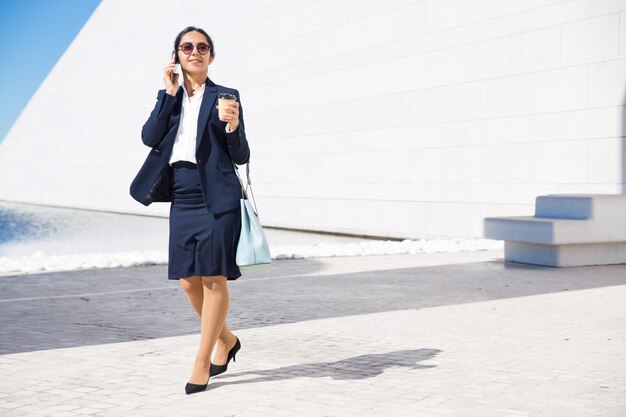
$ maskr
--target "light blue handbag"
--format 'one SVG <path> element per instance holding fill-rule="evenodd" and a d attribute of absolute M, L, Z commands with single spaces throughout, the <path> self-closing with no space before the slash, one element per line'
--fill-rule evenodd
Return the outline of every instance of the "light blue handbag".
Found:
<path fill-rule="evenodd" d="M 239 174 L 236 164 L 233 164 L 241 185 L 242 191 L 242 198 L 240 199 L 241 211 L 241 231 L 236 253 L 236 264 L 240 267 L 247 267 L 261 265 L 267 265 L 271 263 L 270 249 L 260 222 L 258 216 L 258 212 L 252 191 L 249 170 L 249 162 L 246 166 L 247 181 L 245 186 Z M 254 204 L 254 210 L 246 194 L 249 188 Z"/>

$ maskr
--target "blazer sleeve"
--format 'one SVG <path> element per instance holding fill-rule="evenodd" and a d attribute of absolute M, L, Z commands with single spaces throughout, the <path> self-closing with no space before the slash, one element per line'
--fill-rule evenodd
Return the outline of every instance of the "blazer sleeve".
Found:
<path fill-rule="evenodd" d="M 177 99 L 176 97 L 166 93 L 164 89 L 158 91 L 157 98 L 157 102 L 148 119 L 143 126 L 141 135 L 143 143 L 147 146 L 151 147 L 155 147 L 160 144 L 166 133 L 169 117 Z"/>
<path fill-rule="evenodd" d="M 235 94 L 239 103 L 239 124 L 236 130 L 226 134 L 229 153 L 233 162 L 239 165 L 245 164 L 249 161 L 250 155 L 250 151 L 245 132 L 245 127 L 244 123 L 243 110 L 238 90 L 235 90 Z"/>

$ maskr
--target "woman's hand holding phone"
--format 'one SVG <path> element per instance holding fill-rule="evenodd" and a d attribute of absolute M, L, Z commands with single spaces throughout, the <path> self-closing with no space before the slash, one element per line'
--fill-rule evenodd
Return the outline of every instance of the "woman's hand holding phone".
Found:
<path fill-rule="evenodd" d="M 164 80 L 166 89 L 166 93 L 171 94 L 169 95 L 175 96 L 179 86 L 178 81 L 179 74 L 174 72 L 174 69 L 177 64 L 173 58 L 166 66 L 164 70 Z"/>

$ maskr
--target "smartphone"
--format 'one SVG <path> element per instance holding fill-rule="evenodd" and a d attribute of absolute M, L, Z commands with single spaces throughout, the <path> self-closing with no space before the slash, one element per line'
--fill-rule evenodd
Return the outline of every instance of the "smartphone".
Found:
<path fill-rule="evenodd" d="M 177 73 L 180 75 L 182 75 L 181 70 L 181 65 L 178 63 L 177 65 L 176 63 L 172 71 L 171 77 L 171 81 L 174 82 L 174 74 Z M 180 79 L 180 76 L 179 77 Z"/>

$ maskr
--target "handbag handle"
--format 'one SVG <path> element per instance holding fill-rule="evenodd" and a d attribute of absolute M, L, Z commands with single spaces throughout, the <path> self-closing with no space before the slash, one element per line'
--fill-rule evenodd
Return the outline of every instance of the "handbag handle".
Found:
<path fill-rule="evenodd" d="M 246 178 L 247 180 L 245 186 L 243 182 L 239 173 L 237 165 L 233 163 L 234 168 L 238 178 L 241 185 L 242 193 L 242 198 L 248 199 L 247 192 L 248 188 L 250 190 L 250 194 L 253 202 L 255 215 L 258 217 L 258 211 L 251 184 L 249 168 L 249 161 L 246 164 Z"/>

